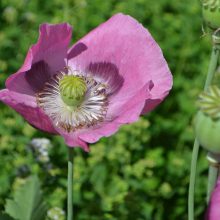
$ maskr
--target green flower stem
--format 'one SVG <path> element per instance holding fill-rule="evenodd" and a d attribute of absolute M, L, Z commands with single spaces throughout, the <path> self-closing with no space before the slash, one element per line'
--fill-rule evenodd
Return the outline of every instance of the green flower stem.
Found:
<path fill-rule="evenodd" d="M 212 165 L 209 165 L 208 183 L 207 194 L 207 204 L 209 203 L 210 197 L 213 190 L 216 184 L 216 183 L 218 176 L 218 168 Z"/>
<path fill-rule="evenodd" d="M 194 145 L 193 149 L 191 165 L 190 178 L 189 188 L 188 203 L 188 219 L 190 220 L 194 220 L 194 196 L 195 190 L 196 174 L 197 162 L 199 150 L 199 143 L 196 137 L 195 139 Z M 219 48 L 214 45 L 213 46 L 212 53 L 209 66 L 208 72 L 204 88 L 204 91 L 207 91 L 208 87 L 210 86 L 216 70 L 219 54 Z"/>
<path fill-rule="evenodd" d="M 194 220 L 194 195 L 195 189 L 196 173 L 197 163 L 199 148 L 199 143 L 197 139 L 195 139 L 193 148 L 192 157 L 191 165 L 190 178 L 189 188 L 188 203 L 188 219 L 190 220 Z"/>
<path fill-rule="evenodd" d="M 207 91 L 208 87 L 210 86 L 215 73 L 218 61 L 219 55 L 219 47 L 218 47 L 214 45 L 212 51 L 209 67 L 208 73 L 204 88 L 204 91 Z"/>
<path fill-rule="evenodd" d="M 69 147 L 68 148 L 68 157 L 69 155 L 68 162 L 68 190 L 67 194 L 68 198 L 67 207 L 67 214 L 68 220 L 73 220 L 73 148 Z"/>

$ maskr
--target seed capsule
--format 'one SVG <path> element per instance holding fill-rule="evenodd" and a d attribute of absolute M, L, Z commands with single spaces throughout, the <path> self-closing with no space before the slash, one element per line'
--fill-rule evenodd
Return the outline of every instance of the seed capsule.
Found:
<path fill-rule="evenodd" d="M 209 88 L 208 92 L 203 92 L 199 97 L 198 106 L 199 104 L 200 110 L 196 117 L 196 122 L 195 129 L 197 138 L 201 146 L 202 146 L 207 150 L 213 153 L 220 153 L 220 90 L 217 86 L 213 86 Z"/>
<path fill-rule="evenodd" d="M 209 116 L 200 111 L 197 115 L 196 118 L 196 125 L 195 127 L 196 135 L 199 141 L 200 145 L 206 149 L 207 150 L 213 153 L 220 153 L 220 120 L 214 120 Z"/>
<path fill-rule="evenodd" d="M 208 27 L 215 30 L 219 28 L 220 28 L 220 1 L 218 0 L 203 0 L 202 2 L 203 10 L 202 8 L 203 14 L 203 18 L 205 22 Z"/>
<path fill-rule="evenodd" d="M 87 89 L 86 84 L 83 78 L 81 77 L 76 76 L 72 75 L 66 75 L 60 80 L 59 84 L 59 88 L 61 95 L 62 99 L 68 106 L 77 107 L 83 100 Z"/>

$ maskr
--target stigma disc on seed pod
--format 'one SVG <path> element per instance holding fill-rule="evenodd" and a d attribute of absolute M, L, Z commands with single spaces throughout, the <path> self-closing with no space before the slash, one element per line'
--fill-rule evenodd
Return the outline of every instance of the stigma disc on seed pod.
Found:
<path fill-rule="evenodd" d="M 204 21 L 208 27 L 214 30 L 220 28 L 220 0 L 202 0 L 202 7 L 203 17 Z"/>
<path fill-rule="evenodd" d="M 83 100 L 87 89 L 86 84 L 83 78 L 78 76 L 70 75 L 66 75 L 60 80 L 59 85 L 59 87 L 62 99 L 64 102 L 65 103 L 69 106 L 77 107 Z"/>

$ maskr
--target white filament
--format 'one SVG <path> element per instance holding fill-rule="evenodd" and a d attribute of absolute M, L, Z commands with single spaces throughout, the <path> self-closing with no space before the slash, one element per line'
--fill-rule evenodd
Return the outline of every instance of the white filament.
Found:
<path fill-rule="evenodd" d="M 64 130 L 68 132 L 73 131 L 80 128 L 89 127 L 99 122 L 103 121 L 106 115 L 108 103 L 106 91 L 107 86 L 101 82 L 97 82 L 91 77 L 85 75 L 78 71 L 72 71 L 68 69 L 68 73 L 61 72 L 57 75 L 52 78 L 50 82 L 45 84 L 43 91 L 37 94 L 37 102 L 38 104 L 50 118 L 53 122 L 54 125 L 64 129 Z M 63 102 L 59 89 L 59 82 L 65 74 L 72 74 L 83 77 L 86 83 L 87 89 L 84 100 L 82 102 L 78 107 L 73 107 L 69 106 Z"/>

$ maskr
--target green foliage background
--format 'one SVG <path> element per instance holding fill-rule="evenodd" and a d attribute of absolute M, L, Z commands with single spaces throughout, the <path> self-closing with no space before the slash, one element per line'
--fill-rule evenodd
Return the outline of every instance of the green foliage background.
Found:
<path fill-rule="evenodd" d="M 122 12 L 131 15 L 148 28 L 161 47 L 168 62 L 174 77 L 174 87 L 168 98 L 153 112 L 142 118 L 135 124 L 123 126 L 118 133 L 109 138 L 105 138 L 91 146 L 91 153 L 87 154 L 78 149 L 75 150 L 74 197 L 74 210 L 78 220 L 146 220 L 166 220 L 187 219 L 187 195 L 189 179 L 189 174 L 193 137 L 193 116 L 196 110 L 195 103 L 196 98 L 204 83 L 209 59 L 210 47 L 210 41 L 208 37 L 202 37 L 202 22 L 199 1 L 160 0 L 156 1 L 148 0 L 54 0 L 49 1 L 39 0 L 0 0 L 0 87 L 4 88 L 4 80 L 19 68 L 23 62 L 27 51 L 31 44 L 35 43 L 38 37 L 38 28 L 40 23 L 46 22 L 50 23 L 69 22 L 74 28 L 73 42 L 75 41 L 115 13 Z M 61 138 L 49 136 L 36 130 L 30 126 L 16 113 L 1 103 L 0 110 L 0 210 L 4 210 L 6 198 L 10 198 L 29 174 L 37 174 L 41 179 L 45 197 L 50 208 L 59 207 L 66 211 L 67 150 Z M 52 141 L 53 146 L 50 152 L 50 158 L 52 165 L 51 171 L 45 171 L 26 147 L 32 138 L 46 136 Z M 197 186 L 196 191 L 196 211 L 197 219 L 201 219 L 205 208 L 205 200 L 207 165 L 204 151 L 202 151 L 199 161 Z"/>

